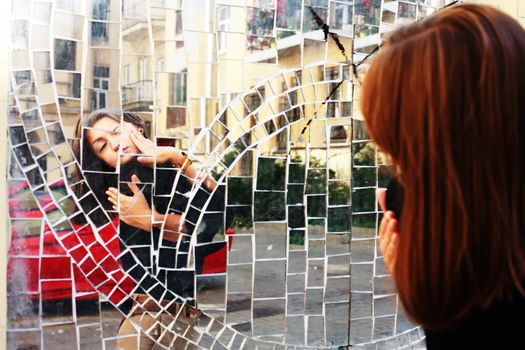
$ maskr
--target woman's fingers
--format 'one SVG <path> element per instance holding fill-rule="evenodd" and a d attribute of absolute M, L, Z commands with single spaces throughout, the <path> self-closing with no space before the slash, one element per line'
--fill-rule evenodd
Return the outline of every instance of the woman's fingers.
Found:
<path fill-rule="evenodd" d="M 133 142 L 140 152 L 145 153 L 148 151 L 145 146 L 137 137 L 133 131 L 131 131 L 130 134 L 130 138 L 132 142 Z"/>
<path fill-rule="evenodd" d="M 380 250 L 384 258 L 385 265 L 390 273 L 392 274 L 394 267 L 398 247 L 399 239 L 398 226 L 398 222 L 395 218 L 393 212 L 387 211 L 384 216 L 381 223 L 380 230 Z"/>
<path fill-rule="evenodd" d="M 113 187 L 109 187 L 107 191 L 106 190 L 106 194 L 108 194 L 109 196 L 109 194 L 117 196 L 118 195 L 118 191 L 117 189 Z"/>
<path fill-rule="evenodd" d="M 391 238 L 391 233 L 392 221 L 395 220 L 392 215 L 391 212 L 386 212 L 381 222 L 379 235 L 380 241 L 380 248 L 382 252 L 384 252 L 388 246 Z"/>
<path fill-rule="evenodd" d="M 125 212 L 129 206 L 133 199 L 133 197 L 127 196 L 118 192 L 119 191 L 115 188 L 111 187 L 105 192 L 108 196 L 108 201 L 113 204 L 112 208 L 115 210 L 119 209 L 118 208 L 119 203 L 120 205 L 120 210 L 121 212 Z"/>
<path fill-rule="evenodd" d="M 393 233 L 385 252 L 383 253 L 385 264 L 390 274 L 393 274 L 397 253 L 398 248 L 399 236 L 397 233 Z"/>
<path fill-rule="evenodd" d="M 140 181 L 140 180 L 136 175 L 132 175 L 131 180 L 133 182 L 128 182 L 127 184 L 135 196 L 141 192 L 136 183 L 139 183 Z"/>
<path fill-rule="evenodd" d="M 137 161 L 147 166 L 153 166 L 155 162 L 155 157 L 149 156 L 139 156 L 138 158 L 137 156 Z"/>
<path fill-rule="evenodd" d="M 388 243 L 389 239 L 387 238 L 388 234 L 387 235 L 386 229 L 388 225 L 387 219 L 385 218 L 384 217 L 382 221 L 383 225 L 383 231 L 380 235 L 379 241 L 380 245 L 380 249 L 381 253 L 384 253 L 385 252 L 388 245 Z"/>
<path fill-rule="evenodd" d="M 111 196 L 108 196 L 108 201 L 112 203 L 114 206 L 117 205 L 118 201 L 117 203 L 117 199 Z"/>
<path fill-rule="evenodd" d="M 151 155 L 154 153 L 154 149 L 152 141 L 146 138 L 134 128 L 131 128 L 130 137 L 132 141 L 142 153 Z"/>
<path fill-rule="evenodd" d="M 110 187 L 105 193 L 110 197 L 116 200 L 120 200 L 130 198 L 132 197 L 130 197 L 118 192 L 118 191 L 116 188 Z"/>
<path fill-rule="evenodd" d="M 135 129 L 131 127 L 130 130 L 130 137 L 134 144 L 140 149 L 143 145 L 143 144 L 136 134 Z"/>
<path fill-rule="evenodd" d="M 388 225 L 388 224 L 392 219 L 396 219 L 394 218 L 394 214 L 392 211 L 388 211 L 384 213 L 383 218 L 381 221 L 379 230 L 379 234 L 380 238 L 383 237 L 387 229 Z"/>
<path fill-rule="evenodd" d="M 389 220 L 389 224 L 388 231 L 392 233 L 397 233 L 398 231 L 398 221 L 393 217 Z"/>
<path fill-rule="evenodd" d="M 397 251 L 398 240 L 398 235 L 394 232 L 388 246 L 386 248 L 384 255 L 388 262 L 391 262 L 395 256 L 395 254 Z"/>
<path fill-rule="evenodd" d="M 105 192 L 108 196 L 108 201 L 113 204 L 113 209 L 117 210 L 116 209 L 115 206 L 117 205 L 118 201 L 118 191 L 114 188 L 110 188 Z"/>
<path fill-rule="evenodd" d="M 117 189 L 113 187 L 108 188 L 106 192 L 108 196 L 108 200 L 111 203 L 114 210 L 119 210 L 121 219 L 127 215 L 135 219 L 131 219 L 123 220 L 123 222 L 130 224 L 138 219 L 135 217 L 151 215 L 151 210 L 147 201 L 144 195 L 137 184 L 140 183 L 140 179 L 136 175 L 132 175 L 131 180 L 127 184 L 133 193 L 133 196 L 127 196 L 119 193 Z"/>

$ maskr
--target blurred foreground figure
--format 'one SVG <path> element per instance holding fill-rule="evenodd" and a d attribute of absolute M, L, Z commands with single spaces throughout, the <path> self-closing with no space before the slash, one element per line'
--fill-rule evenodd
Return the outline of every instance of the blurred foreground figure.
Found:
<path fill-rule="evenodd" d="M 402 28 L 390 35 L 368 71 L 364 84 L 362 109 L 369 133 L 380 149 L 388 155 L 397 170 L 397 179 L 404 193 L 402 216 L 386 209 L 380 228 L 380 244 L 387 267 L 394 277 L 401 300 L 408 314 L 426 330 L 428 349 L 509 348 L 510 344 L 519 344 L 525 327 L 525 31 L 515 20 L 494 8 L 476 5 L 460 5 L 441 11 L 413 25 Z M 384 206 L 384 194 L 379 199 Z"/>

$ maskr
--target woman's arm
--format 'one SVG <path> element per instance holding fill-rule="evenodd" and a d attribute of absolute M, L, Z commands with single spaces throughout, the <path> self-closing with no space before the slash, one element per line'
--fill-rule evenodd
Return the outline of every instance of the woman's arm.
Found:
<path fill-rule="evenodd" d="M 165 219 L 163 238 L 176 243 L 179 239 L 180 233 L 187 233 L 186 228 L 179 214 L 161 214 L 153 208 L 153 213 L 143 194 L 135 183 L 140 181 L 135 175 L 132 175 L 132 182 L 127 184 L 133 192 L 133 196 L 127 196 L 119 193 L 116 188 L 110 187 L 106 193 L 109 201 L 113 204 L 113 209 L 120 208 L 120 220 L 133 227 L 141 229 L 150 233 L 152 227 L 161 227 Z"/>
<path fill-rule="evenodd" d="M 181 233 L 186 233 L 187 231 L 185 226 L 182 220 L 181 215 L 177 214 L 162 214 L 158 212 L 154 208 L 154 212 L 153 214 L 154 218 L 153 227 L 161 228 L 164 221 L 162 237 L 168 241 L 177 242 Z"/>
<path fill-rule="evenodd" d="M 184 175 L 191 180 L 195 180 L 198 174 L 198 171 L 195 166 L 193 166 L 192 162 L 184 153 L 179 151 L 173 147 L 169 147 L 173 149 L 172 150 L 170 161 L 172 164 L 180 168 Z M 203 182 L 207 189 L 212 191 L 216 188 L 217 184 L 213 178 L 207 176 Z"/>
<path fill-rule="evenodd" d="M 130 128 L 130 136 L 133 142 L 144 155 L 137 158 L 137 161 L 149 167 L 153 167 L 155 163 L 160 164 L 168 162 L 175 166 L 180 168 L 184 175 L 192 181 L 196 180 L 198 173 L 196 167 L 192 165 L 192 161 L 182 152 L 178 150 L 174 147 L 164 146 L 155 147 L 152 141 L 146 138 L 139 132 L 135 128 Z M 217 184 L 211 177 L 207 176 L 203 182 L 207 189 L 212 191 L 216 188 Z"/>

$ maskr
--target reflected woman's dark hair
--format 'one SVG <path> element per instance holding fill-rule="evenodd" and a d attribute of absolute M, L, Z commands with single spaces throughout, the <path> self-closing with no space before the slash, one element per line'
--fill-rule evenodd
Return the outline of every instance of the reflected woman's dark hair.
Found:
<path fill-rule="evenodd" d="M 104 108 L 92 112 L 86 120 L 78 122 L 76 129 L 76 137 L 80 139 L 80 142 L 76 143 L 73 150 L 82 167 L 82 170 L 87 170 L 109 172 L 116 170 L 103 162 L 93 151 L 92 147 L 85 136 L 85 132 L 103 118 L 109 118 L 119 123 L 123 121 L 130 123 L 138 127 L 145 129 L 145 122 L 136 114 L 128 112 L 124 112 L 118 109 L 112 108 Z M 143 133 L 146 138 L 148 133 Z"/>

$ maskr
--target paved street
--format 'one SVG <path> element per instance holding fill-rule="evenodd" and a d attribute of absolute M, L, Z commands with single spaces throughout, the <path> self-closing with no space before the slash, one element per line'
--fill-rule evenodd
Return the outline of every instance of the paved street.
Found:
<path fill-rule="evenodd" d="M 234 236 L 230 256 L 228 275 L 223 274 L 199 277 L 197 284 L 197 299 L 202 310 L 248 335 L 291 344 L 322 347 L 332 344 L 348 344 L 349 313 L 359 318 L 372 317 L 373 269 L 375 242 L 373 229 L 359 228 L 354 231 L 354 238 L 351 243 L 346 235 L 322 235 L 302 244 L 288 245 L 290 251 L 286 251 L 286 227 L 281 224 L 257 224 L 255 234 Z M 83 302 L 77 305 L 78 313 L 74 319 L 70 304 L 57 303 L 55 315 L 45 314 L 40 325 L 35 307 L 30 300 L 14 299 L 10 318 L 14 320 L 9 326 L 14 330 L 9 333 L 9 349 L 55 349 L 64 348 L 77 342 L 81 349 L 111 349 L 115 347 L 114 341 L 121 319 L 121 314 L 107 302 L 101 309 L 95 303 Z M 376 338 L 393 336 L 394 323 L 385 322 L 378 322 L 376 331 L 371 329 L 372 323 L 355 322 L 351 339 L 367 341 L 372 335 Z M 389 288 L 382 279 L 376 279 L 375 288 L 382 293 L 388 292 Z M 398 328 L 408 329 L 412 327 L 410 323 L 400 324 L 404 319 L 398 318 Z M 396 307 L 385 304 L 384 309 L 386 313 L 395 313 Z M 350 289 L 357 292 L 350 308 Z M 352 279 L 348 277 L 350 270 L 350 261 L 353 265 Z M 351 256 L 348 252 L 350 242 L 352 249 Z M 50 304 L 45 304 L 44 309 L 50 309 Z"/>

